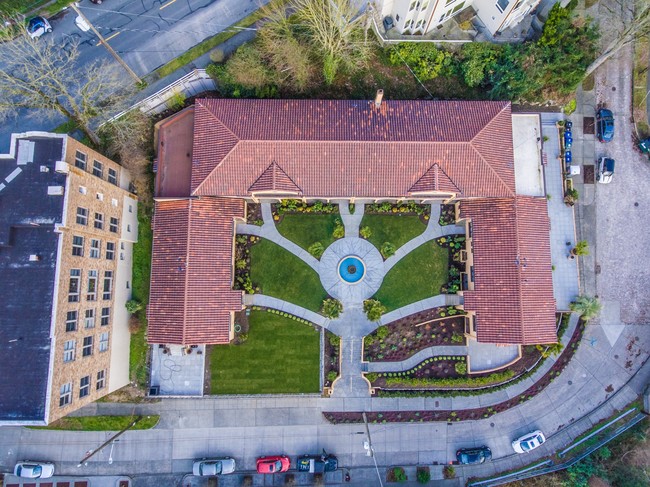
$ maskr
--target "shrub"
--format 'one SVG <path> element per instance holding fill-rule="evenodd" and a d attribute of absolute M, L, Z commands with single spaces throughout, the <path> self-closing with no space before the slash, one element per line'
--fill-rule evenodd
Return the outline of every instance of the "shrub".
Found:
<path fill-rule="evenodd" d="M 343 306 L 341 302 L 337 300 L 332 298 L 328 298 L 323 301 L 321 311 L 326 317 L 334 319 L 338 318 L 343 309 Z"/>
<path fill-rule="evenodd" d="M 495 372 L 485 376 L 475 377 L 463 376 L 459 377 L 439 378 L 415 378 L 411 377 L 401 378 L 386 378 L 386 385 L 391 386 L 429 387 L 448 388 L 471 388 L 498 384 L 507 380 L 514 376 L 514 371 L 508 369 L 500 372 Z"/>
<path fill-rule="evenodd" d="M 417 479 L 418 483 L 424 484 L 428 483 L 431 479 L 431 476 L 429 467 L 418 467 L 417 470 Z"/>
<path fill-rule="evenodd" d="M 142 309 L 143 309 L 143 306 L 141 302 L 132 299 L 126 302 L 125 306 L 127 310 L 130 314 L 133 314 L 137 312 Z"/>
<path fill-rule="evenodd" d="M 577 256 L 582 256 L 589 255 L 589 249 L 588 242 L 584 240 L 577 242 L 575 246 L 572 250 L 572 253 Z"/>
<path fill-rule="evenodd" d="M 211 51 L 209 55 L 210 59 L 213 63 L 221 63 L 225 60 L 225 55 L 223 50 L 219 48 L 216 48 Z"/>
<path fill-rule="evenodd" d="M 338 348 L 340 344 L 340 338 L 339 336 L 332 333 L 329 333 L 329 339 L 328 337 L 329 342 L 332 347 Z"/>
<path fill-rule="evenodd" d="M 343 238 L 345 235 L 345 227 L 337 220 L 336 224 L 333 231 L 333 237 L 337 239 Z"/>
<path fill-rule="evenodd" d="M 316 242 L 309 246 L 308 251 L 311 255 L 317 259 L 321 259 L 320 258 L 325 250 L 323 244 L 320 242 Z"/>
<path fill-rule="evenodd" d="M 368 373 L 364 375 L 368 381 L 372 383 L 373 382 L 377 380 L 379 376 L 377 373 Z"/>
<path fill-rule="evenodd" d="M 584 321 L 588 321 L 593 318 L 600 313 L 602 306 L 597 298 L 582 295 L 577 298 L 575 302 L 571 303 L 570 308 L 573 311 L 579 313 Z"/>
<path fill-rule="evenodd" d="M 396 250 L 394 245 L 390 242 L 384 242 L 382 245 L 380 250 L 383 257 L 386 258 L 390 257 L 390 256 L 394 255 Z"/>
<path fill-rule="evenodd" d="M 247 261 L 244 259 L 238 259 L 235 264 L 236 269 L 241 270 L 243 270 L 247 268 Z"/>
<path fill-rule="evenodd" d="M 373 322 L 378 321 L 381 317 L 386 311 L 386 307 L 382 305 L 380 301 L 372 299 L 364 301 L 363 309 L 366 314 L 368 319 Z"/>
<path fill-rule="evenodd" d="M 372 236 L 372 232 L 369 226 L 364 226 L 360 228 L 360 233 L 361 237 L 365 239 L 368 239 Z"/>
<path fill-rule="evenodd" d="M 451 339 L 452 342 L 456 343 L 460 343 L 464 342 L 464 336 L 461 334 L 457 333 L 453 333 Z"/>
<path fill-rule="evenodd" d="M 464 362 L 456 362 L 455 365 L 455 370 L 457 374 L 461 375 L 465 375 L 467 372 L 467 364 Z"/>
<path fill-rule="evenodd" d="M 451 479 L 455 478 L 456 473 L 455 472 L 455 468 L 452 466 L 445 466 L 443 469 L 443 475 L 445 479 Z"/>
<path fill-rule="evenodd" d="M 447 75 L 452 72 L 454 62 L 452 54 L 450 52 L 438 48 L 432 44 L 400 43 L 392 48 L 390 54 L 390 60 L 392 64 L 397 65 L 407 64 L 421 81 L 431 80 L 441 75 Z"/>
<path fill-rule="evenodd" d="M 394 467 L 388 470 L 387 481 L 390 482 L 397 482 L 402 483 L 407 482 L 408 478 L 403 468 L 401 467 Z"/>
<path fill-rule="evenodd" d="M 333 383 L 336 379 L 338 375 L 336 371 L 332 370 L 327 373 L 327 380 L 331 383 Z"/>
<path fill-rule="evenodd" d="M 377 337 L 381 339 L 385 339 L 389 334 L 390 332 L 388 327 L 384 325 L 377 328 L 376 333 Z"/>
<path fill-rule="evenodd" d="M 577 106 L 577 102 L 575 98 L 569 101 L 564 107 L 564 113 L 567 115 L 571 115 L 576 110 Z"/>

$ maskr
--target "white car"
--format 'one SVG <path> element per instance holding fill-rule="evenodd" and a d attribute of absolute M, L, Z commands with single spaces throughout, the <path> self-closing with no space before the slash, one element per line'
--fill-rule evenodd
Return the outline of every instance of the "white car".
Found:
<path fill-rule="evenodd" d="M 614 159 L 603 157 L 601 157 L 598 163 L 598 172 L 596 178 L 599 183 L 603 184 L 607 184 L 611 182 L 613 178 L 615 163 Z"/>
<path fill-rule="evenodd" d="M 224 458 L 204 459 L 196 460 L 193 464 L 193 476 L 210 476 L 230 474 L 235 471 L 235 460 L 229 457 L 222 457 Z"/>
<path fill-rule="evenodd" d="M 27 25 L 27 33 L 32 39 L 39 38 L 46 33 L 52 33 L 52 28 L 48 20 L 41 16 L 37 16 L 31 19 L 30 19 Z"/>
<path fill-rule="evenodd" d="M 541 431 L 537 430 L 520 437 L 512 442 L 512 447 L 516 453 L 526 453 L 535 449 L 542 445 L 546 440 L 544 435 Z"/>
<path fill-rule="evenodd" d="M 18 463 L 17 463 L 14 469 L 14 475 L 21 478 L 28 478 L 32 479 L 49 478 L 54 475 L 54 464 L 50 462 L 23 461 Z"/>
<path fill-rule="evenodd" d="M 75 24 L 81 31 L 86 32 L 90 30 L 90 26 L 86 20 L 82 17 L 78 15 L 75 19 Z"/>

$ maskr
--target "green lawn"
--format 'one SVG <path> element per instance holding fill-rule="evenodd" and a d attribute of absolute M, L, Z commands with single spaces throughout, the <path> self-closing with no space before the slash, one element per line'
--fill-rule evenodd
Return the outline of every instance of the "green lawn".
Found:
<path fill-rule="evenodd" d="M 275 297 L 298 305 L 310 310 L 318 312 L 327 294 L 323 288 L 317 273 L 300 259 L 280 246 L 270 241 L 264 239 L 251 247 L 251 278 L 253 283 L 260 286 L 263 294 Z"/>
<path fill-rule="evenodd" d="M 325 249 L 336 240 L 332 235 L 335 225 L 335 220 L 340 216 L 337 214 L 285 214 L 281 222 L 277 226 L 279 233 L 306 250 L 308 250 L 309 246 L 316 242 L 322 243 Z"/>
<path fill-rule="evenodd" d="M 318 393 L 320 386 L 320 335 L 312 326 L 303 324 L 291 319 L 263 311 L 252 311 L 249 319 L 250 327 L 247 340 L 241 345 L 213 345 L 210 358 L 211 374 L 211 394 Z"/>
<path fill-rule="evenodd" d="M 380 250 L 383 243 L 387 242 L 394 243 L 396 250 L 413 238 L 419 235 L 425 231 L 426 225 L 422 223 L 419 216 L 410 216 L 374 214 L 366 214 L 363 219 L 361 225 L 370 227 L 372 234 L 368 240 Z"/>
<path fill-rule="evenodd" d="M 449 250 L 440 247 L 434 241 L 430 241 L 417 248 L 402 259 L 391 269 L 385 277 L 381 287 L 375 296 L 390 311 L 411 303 L 440 294 L 440 287 L 448 281 Z"/>
<path fill-rule="evenodd" d="M 44 427 L 29 427 L 33 429 L 64 430 L 89 431 L 120 431 L 130 424 L 136 418 L 133 416 L 89 416 L 87 417 L 64 417 Z M 159 419 L 158 415 L 145 416 L 132 427 L 131 430 L 140 430 L 151 429 L 158 423 Z"/>

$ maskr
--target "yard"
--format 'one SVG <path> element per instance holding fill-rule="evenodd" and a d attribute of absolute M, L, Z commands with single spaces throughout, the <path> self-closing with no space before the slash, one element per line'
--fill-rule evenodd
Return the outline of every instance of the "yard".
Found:
<path fill-rule="evenodd" d="M 300 259 L 278 245 L 270 241 L 263 239 L 250 248 L 250 276 L 253 283 L 261 288 L 261 293 L 290 302 L 316 312 L 320 310 L 323 300 L 328 296 L 321 284 L 317 273 Z"/>
<path fill-rule="evenodd" d="M 407 242 L 416 237 L 425 231 L 426 227 L 419 216 L 409 215 L 397 215 L 365 214 L 360 227 L 368 226 L 371 231 L 371 235 L 367 240 L 380 249 L 385 242 L 390 242 L 398 249 Z"/>
<path fill-rule="evenodd" d="M 386 275 L 382 285 L 375 297 L 390 311 L 420 300 L 440 294 L 441 286 L 448 282 L 449 256 L 448 250 L 439 246 L 435 242 L 431 241 L 420 246 L 400 260 Z"/>
<path fill-rule="evenodd" d="M 312 326 L 303 324 L 286 317 L 264 311 L 252 311 L 249 317 L 249 327 L 247 340 L 238 345 L 219 345 L 212 347 L 210 358 L 211 388 L 212 394 L 260 394 L 283 393 L 317 393 L 320 389 L 320 333 Z"/>
<path fill-rule="evenodd" d="M 283 215 L 281 221 L 276 226 L 280 234 L 306 250 L 314 243 L 319 242 L 326 248 L 336 240 L 333 236 L 336 220 L 340 216 L 337 214 L 314 214 L 288 213 Z"/>

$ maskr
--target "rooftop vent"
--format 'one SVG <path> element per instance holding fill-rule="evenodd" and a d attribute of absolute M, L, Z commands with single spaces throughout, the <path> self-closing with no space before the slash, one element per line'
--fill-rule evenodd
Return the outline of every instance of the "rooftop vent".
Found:
<path fill-rule="evenodd" d="M 40 261 L 40 256 L 36 254 L 30 254 L 29 259 L 30 262 L 35 262 Z"/>
<path fill-rule="evenodd" d="M 66 161 L 56 161 L 55 166 L 56 173 L 57 172 L 67 174 L 69 171 L 69 167 Z"/>
<path fill-rule="evenodd" d="M 41 173 L 45 173 L 49 172 L 49 168 L 47 166 L 43 165 L 40 166 L 40 171 Z"/>
<path fill-rule="evenodd" d="M 64 187 L 62 186 L 48 186 L 47 193 L 49 195 L 55 195 L 60 196 L 64 195 Z"/>

